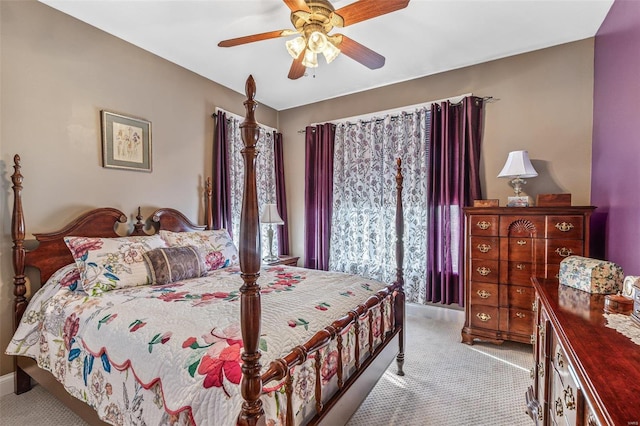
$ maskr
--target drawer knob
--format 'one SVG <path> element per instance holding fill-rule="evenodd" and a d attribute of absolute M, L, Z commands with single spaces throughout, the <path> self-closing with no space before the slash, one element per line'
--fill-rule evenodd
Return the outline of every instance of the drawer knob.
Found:
<path fill-rule="evenodd" d="M 516 289 L 516 292 L 519 294 L 525 294 L 526 292 L 526 290 L 521 288 L 517 288 L 519 289 Z"/>
<path fill-rule="evenodd" d="M 568 410 L 573 410 L 576 408 L 575 401 L 575 397 L 574 397 L 572 388 L 568 385 L 564 391 L 564 401 L 566 406 Z"/>
<path fill-rule="evenodd" d="M 558 397 L 556 401 L 555 399 L 555 408 L 556 416 L 558 417 L 562 417 L 563 415 L 563 408 L 562 401 L 560 397 Z"/>
<path fill-rule="evenodd" d="M 522 264 L 517 264 L 516 267 L 516 269 L 521 270 L 522 270 L 526 269 L 526 265 Z"/>
<path fill-rule="evenodd" d="M 530 368 L 529 373 L 530 371 L 530 378 L 533 379 L 535 378 L 535 367 L 531 367 L 533 368 Z"/>
<path fill-rule="evenodd" d="M 567 232 L 574 228 L 574 226 L 572 223 L 562 222 L 560 223 L 556 223 L 555 227 L 562 232 Z"/>
<path fill-rule="evenodd" d="M 515 316 L 521 319 L 526 318 L 526 314 L 525 314 L 521 312 L 516 312 Z"/>
<path fill-rule="evenodd" d="M 478 290 L 477 293 L 480 298 L 486 299 L 490 297 L 491 295 L 491 293 L 483 289 L 482 290 Z"/>
<path fill-rule="evenodd" d="M 491 250 L 491 246 L 487 244 L 479 244 L 477 247 L 480 252 L 485 253 L 489 252 Z"/>
<path fill-rule="evenodd" d="M 545 335 L 545 328 L 543 324 L 539 324 L 538 327 L 538 333 L 540 337 L 540 340 L 543 340 Z"/>
<path fill-rule="evenodd" d="M 518 239 L 517 244 L 522 246 L 527 244 L 527 241 L 525 240 L 519 240 Z"/>
<path fill-rule="evenodd" d="M 559 367 L 564 368 L 564 360 L 561 352 L 559 350 L 556 355 L 557 363 Z"/>
<path fill-rule="evenodd" d="M 535 337 L 537 337 L 533 334 L 531 334 L 530 337 L 530 342 L 532 345 L 535 344 Z"/>
<path fill-rule="evenodd" d="M 491 273 L 491 269 L 484 266 L 477 268 L 477 271 L 480 275 L 485 276 L 489 275 Z"/>
<path fill-rule="evenodd" d="M 537 312 L 538 306 L 537 301 L 536 299 L 533 303 L 532 301 L 532 310 L 533 312 Z"/>
<path fill-rule="evenodd" d="M 571 255 L 573 253 L 572 250 L 565 247 L 561 247 L 563 248 L 558 248 L 554 251 L 560 256 L 563 257 L 567 257 Z"/>
<path fill-rule="evenodd" d="M 491 320 L 491 316 L 489 314 L 483 313 L 479 313 L 476 315 L 478 319 L 484 322 Z"/>
<path fill-rule="evenodd" d="M 543 378 L 544 376 L 544 365 L 541 361 L 538 365 L 538 374 L 540 378 Z"/>

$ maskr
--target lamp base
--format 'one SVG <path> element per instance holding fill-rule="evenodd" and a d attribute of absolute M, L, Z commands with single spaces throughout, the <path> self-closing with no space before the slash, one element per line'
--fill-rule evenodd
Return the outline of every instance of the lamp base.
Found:
<path fill-rule="evenodd" d="M 529 207 L 530 203 L 529 198 L 528 196 L 509 196 L 508 199 L 507 207 Z"/>
<path fill-rule="evenodd" d="M 515 177 L 515 178 L 511 180 L 511 184 L 513 187 L 516 197 L 520 196 L 522 192 L 522 186 L 526 184 L 525 180 L 519 177 Z"/>
<path fill-rule="evenodd" d="M 263 258 L 263 260 L 264 262 L 269 263 L 274 262 L 279 260 L 279 257 L 274 255 L 272 256 L 270 255 Z"/>

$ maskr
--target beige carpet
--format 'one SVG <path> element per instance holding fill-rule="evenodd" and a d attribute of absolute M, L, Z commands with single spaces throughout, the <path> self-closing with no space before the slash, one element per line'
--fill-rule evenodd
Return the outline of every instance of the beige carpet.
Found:
<path fill-rule="evenodd" d="M 348 426 L 380 425 L 451 426 L 499 426 L 529 426 L 533 423 L 525 413 L 524 394 L 530 383 L 529 370 L 533 363 L 532 346 L 510 342 L 499 345 L 487 343 L 477 343 L 471 346 L 460 343 L 460 331 L 465 320 L 461 311 L 459 318 L 436 319 L 430 310 L 428 317 L 408 316 L 407 343 L 404 368 L 405 377 L 396 376 L 395 361 L 387 371 L 349 422 Z"/>
<path fill-rule="evenodd" d="M 482 343 L 470 346 L 459 343 L 463 319 L 463 312 L 440 308 L 411 309 L 412 315 L 407 316 L 407 344 L 404 370 L 406 374 L 403 378 L 395 375 L 395 361 L 391 366 L 357 412 L 349 422 L 348 426 L 374 425 L 501 426 L 531 425 L 531 421 L 524 413 L 524 393 L 530 382 L 528 371 L 533 362 L 530 345 L 507 343 L 500 346 Z M 36 386 L 33 390 L 19 396 L 12 394 L 0 397 L 0 424 L 7 426 L 21 425 L 38 426 L 52 425 L 85 426 L 85 422 L 67 409 L 40 387 Z"/>

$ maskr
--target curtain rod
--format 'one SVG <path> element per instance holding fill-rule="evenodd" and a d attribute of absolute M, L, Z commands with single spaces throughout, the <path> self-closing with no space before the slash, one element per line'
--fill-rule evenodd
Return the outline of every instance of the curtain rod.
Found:
<path fill-rule="evenodd" d="M 384 121 L 384 117 L 372 117 L 377 114 L 382 114 L 390 112 L 396 112 L 401 109 L 393 109 L 365 115 L 350 117 L 349 118 L 336 120 L 339 124 L 344 122 L 353 120 L 362 117 L 368 116 L 373 118 L 360 122 L 365 123 Z M 459 95 L 455 97 L 433 101 L 425 103 L 402 107 L 408 109 L 424 107 L 435 103 L 439 103 L 445 101 L 456 100 L 456 102 L 452 102 L 452 105 L 458 105 L 462 103 L 462 99 L 468 96 L 472 96 L 472 94 L 467 94 L 465 95 Z M 497 102 L 499 99 L 490 96 L 486 96 L 481 98 L 486 103 Z M 401 116 L 399 115 L 391 115 L 391 120 L 397 119 Z M 306 129 L 301 129 L 296 132 L 302 134 L 306 133 Z M 411 116 L 414 113 L 412 112 L 401 111 Z M 327 122 L 335 126 L 337 122 L 331 121 Z M 308 126 L 314 126 L 323 123 L 313 123 Z M 314 127 L 311 131 L 315 131 Z M 348 123 L 353 125 L 354 123 Z"/>
<path fill-rule="evenodd" d="M 232 117 L 242 122 L 246 118 L 218 107 L 217 108 L 216 106 L 215 111 L 212 115 L 213 118 L 217 117 L 218 112 L 223 112 L 227 115 Z M 262 124 L 258 122 L 258 125 L 266 130 L 278 133 L 278 129 Z M 227 118 L 228 122 L 229 118 Z"/>

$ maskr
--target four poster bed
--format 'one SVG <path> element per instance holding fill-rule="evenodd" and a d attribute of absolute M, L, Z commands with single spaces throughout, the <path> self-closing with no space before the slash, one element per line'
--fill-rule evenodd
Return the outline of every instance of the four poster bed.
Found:
<path fill-rule="evenodd" d="M 261 267 L 255 160 L 259 129 L 255 119 L 255 83 L 250 75 L 246 85 L 246 120 L 240 125 L 244 144 L 245 179 L 238 251 L 223 230 L 212 230 L 211 185 L 207 184 L 205 205 L 207 226 L 198 226 L 174 208 L 159 209 L 151 216 L 156 233 L 147 235 L 139 210 L 132 231 L 124 238 L 114 231 L 118 223 L 126 223 L 126 216 L 117 209 L 99 208 L 86 213 L 54 233 L 33 234 L 39 244 L 34 250 L 26 250 L 20 157 L 16 155 L 12 178 L 14 194 L 12 225 L 14 280 L 14 319 L 17 330 L 7 351 L 16 357 L 16 394 L 30 390 L 32 377 L 90 423 L 133 424 L 292 424 L 344 423 L 355 410 L 395 356 L 401 376 L 404 353 L 403 233 L 400 159 L 397 164 L 396 249 L 396 281 L 389 285 L 352 275 L 281 266 Z M 38 268 L 43 286 L 29 301 L 26 297 L 26 267 Z"/>

